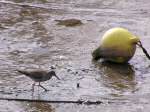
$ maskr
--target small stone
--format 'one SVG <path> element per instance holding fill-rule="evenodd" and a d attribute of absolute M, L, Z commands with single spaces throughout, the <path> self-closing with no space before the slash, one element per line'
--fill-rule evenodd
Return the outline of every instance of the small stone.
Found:
<path fill-rule="evenodd" d="M 78 84 L 77 82 L 77 88 L 81 87 L 80 86 L 79 82 Z"/>

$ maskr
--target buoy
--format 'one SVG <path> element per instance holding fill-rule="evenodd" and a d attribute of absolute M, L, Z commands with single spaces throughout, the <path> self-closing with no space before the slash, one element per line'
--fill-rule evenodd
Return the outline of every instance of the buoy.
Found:
<path fill-rule="evenodd" d="M 121 28 L 117 27 L 119 28 L 113 28 L 107 31 L 106 31 L 101 40 L 100 46 L 96 49 L 93 51 L 92 55 L 94 60 L 102 59 L 113 62 L 118 63 L 125 63 L 129 61 L 133 56 L 135 52 L 136 48 L 136 44 L 141 41 L 140 40 L 137 36 L 135 36 L 130 32 L 126 29 L 125 28 Z"/>

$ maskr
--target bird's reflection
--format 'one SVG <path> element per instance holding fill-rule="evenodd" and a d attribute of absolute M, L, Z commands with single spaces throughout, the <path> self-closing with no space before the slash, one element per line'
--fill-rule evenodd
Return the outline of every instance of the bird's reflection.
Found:
<path fill-rule="evenodd" d="M 102 62 L 94 62 L 95 66 L 100 70 L 100 76 L 99 81 L 101 81 L 101 82 L 105 87 L 112 88 L 119 91 L 123 92 L 125 91 L 129 91 L 134 92 L 136 89 L 136 83 L 134 67 L 132 65 L 128 64 L 117 64 L 109 62 L 104 61 Z"/>
<path fill-rule="evenodd" d="M 27 104 L 29 109 L 28 110 L 36 112 L 54 112 L 55 111 L 54 108 L 53 109 L 51 105 L 47 103 L 37 102 L 32 102 Z"/>

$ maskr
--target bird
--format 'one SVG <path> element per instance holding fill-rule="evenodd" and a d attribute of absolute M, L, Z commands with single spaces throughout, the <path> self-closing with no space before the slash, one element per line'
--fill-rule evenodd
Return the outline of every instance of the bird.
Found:
<path fill-rule="evenodd" d="M 140 38 L 134 35 L 126 29 L 124 28 L 119 27 L 115 27 L 115 28 L 110 29 L 103 34 L 101 41 L 100 46 L 93 51 L 92 54 L 94 60 L 105 59 L 103 60 L 110 61 L 116 63 L 127 63 L 133 56 L 135 52 L 137 43 L 140 41 Z"/>
<path fill-rule="evenodd" d="M 46 88 L 41 85 L 41 82 L 47 81 L 51 79 L 53 76 L 57 78 L 59 81 L 60 79 L 56 74 L 54 70 L 52 70 L 48 72 L 49 71 L 39 70 L 34 70 L 30 71 L 22 70 L 16 70 L 20 73 L 23 74 L 28 77 L 32 79 L 34 82 L 32 85 L 32 89 L 34 90 L 34 85 L 35 87 L 36 82 L 38 82 L 38 86 L 42 88 L 46 91 L 48 91 Z"/>

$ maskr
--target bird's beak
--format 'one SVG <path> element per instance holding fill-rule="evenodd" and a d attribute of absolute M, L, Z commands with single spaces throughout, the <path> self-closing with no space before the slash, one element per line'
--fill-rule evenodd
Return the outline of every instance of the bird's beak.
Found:
<path fill-rule="evenodd" d="M 60 79 L 57 75 L 54 75 L 59 81 Z"/>

